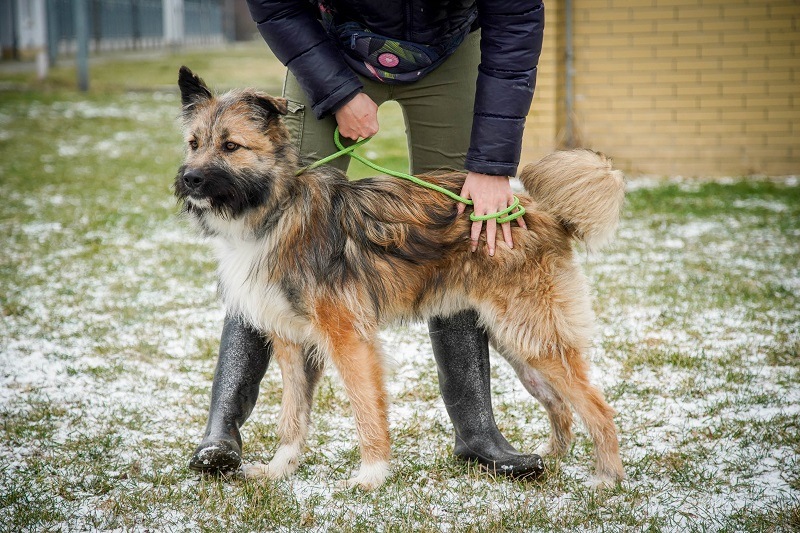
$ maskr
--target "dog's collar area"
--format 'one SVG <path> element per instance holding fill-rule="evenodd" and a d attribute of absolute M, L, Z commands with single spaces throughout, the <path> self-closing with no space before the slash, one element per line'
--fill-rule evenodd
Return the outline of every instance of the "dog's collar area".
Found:
<path fill-rule="evenodd" d="M 384 174 L 410 181 L 418 185 L 441 193 L 458 202 L 468 205 L 473 205 L 473 201 L 456 194 L 449 190 L 409 174 L 388 169 L 377 164 L 354 152 L 356 149 L 370 141 L 371 137 L 362 139 L 347 147 L 342 145 L 338 126 L 334 132 L 334 143 L 340 150 L 298 170 L 294 175 L 299 175 L 318 167 L 346 154 L 372 169 Z M 470 214 L 470 221 L 483 221 L 495 219 L 502 224 L 516 219 L 525 214 L 525 209 L 520 203 L 519 198 L 514 194 L 512 205 L 498 212 L 484 215 Z"/>

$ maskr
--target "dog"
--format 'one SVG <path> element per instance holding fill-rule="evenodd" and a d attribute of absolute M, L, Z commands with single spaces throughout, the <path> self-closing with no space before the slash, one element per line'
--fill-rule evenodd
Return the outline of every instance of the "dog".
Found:
<path fill-rule="evenodd" d="M 343 173 L 327 165 L 305 171 L 281 117 L 287 113 L 287 101 L 249 88 L 216 95 L 186 66 L 178 72 L 187 155 L 176 176 L 173 188 L 185 214 L 216 246 L 220 295 L 227 310 L 272 339 L 284 385 L 278 429 L 281 444 L 269 464 L 251 467 L 246 476 L 281 478 L 295 472 L 307 433 L 314 388 L 327 361 L 337 369 L 353 409 L 361 455 L 361 467 L 345 485 L 374 490 L 389 476 L 390 442 L 379 331 L 386 323 L 447 315 L 466 309 L 476 309 L 495 349 L 511 364 L 525 388 L 546 408 L 553 434 L 537 453 L 564 456 L 572 439 L 572 408 L 587 427 L 595 447 L 595 484 L 610 486 L 624 479 L 613 410 L 589 381 L 587 358 L 594 321 L 587 282 L 574 257 L 573 242 L 581 241 L 592 250 L 609 240 L 616 229 L 624 196 L 624 178 L 604 155 L 586 150 L 557 151 L 523 170 L 520 178 L 529 194 L 519 194 L 527 228 L 513 227 L 513 249 L 499 241 L 494 257 L 490 257 L 484 241 L 476 252 L 471 252 L 469 214 L 459 214 L 454 200 L 399 178 L 379 177 L 350 182 Z M 466 175 L 456 172 L 425 174 L 424 179 L 458 194 Z"/>

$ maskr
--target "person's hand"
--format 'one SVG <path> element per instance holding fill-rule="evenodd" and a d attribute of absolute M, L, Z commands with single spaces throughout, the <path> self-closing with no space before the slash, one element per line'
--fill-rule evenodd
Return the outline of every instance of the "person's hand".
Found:
<path fill-rule="evenodd" d="M 376 134 L 379 129 L 377 114 L 378 107 L 370 97 L 360 91 L 355 97 L 345 104 L 334 113 L 339 129 L 340 134 L 345 137 L 354 140 L 370 137 Z"/>
<path fill-rule="evenodd" d="M 508 178 L 504 176 L 497 176 L 468 172 L 467 176 L 461 191 L 461 196 L 470 199 L 474 202 L 474 213 L 479 216 L 496 213 L 512 205 L 514 196 Z M 497 219 L 488 219 L 486 223 L 486 234 L 489 256 L 494 256 L 497 227 Z M 483 224 L 481 220 L 472 223 L 470 239 L 472 252 L 476 252 Z M 513 245 L 510 222 L 505 222 L 501 227 L 504 241 L 512 249 Z M 520 227 L 527 228 L 522 216 L 516 219 Z M 465 212 L 466 204 L 460 203 L 458 207 L 458 214 Z"/>

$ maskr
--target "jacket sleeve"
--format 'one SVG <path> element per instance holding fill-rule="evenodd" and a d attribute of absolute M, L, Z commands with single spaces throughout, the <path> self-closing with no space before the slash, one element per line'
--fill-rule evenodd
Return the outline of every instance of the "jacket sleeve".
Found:
<path fill-rule="evenodd" d="M 361 89 L 362 85 L 354 73 L 345 63 L 338 50 L 316 18 L 313 4 L 303 0 L 247 0 L 251 15 L 266 43 L 275 55 L 294 75 L 312 103 L 312 109 L 317 118 L 333 112 Z"/>
<path fill-rule="evenodd" d="M 541 52 L 544 26 L 544 6 L 541 1 L 521 0 L 478 0 L 478 18 L 481 29 L 481 61 L 478 73 L 471 139 L 465 165 L 467 170 L 486 174 L 510 176 L 516 175 L 521 153 L 523 130 L 534 92 L 539 57 Z"/>

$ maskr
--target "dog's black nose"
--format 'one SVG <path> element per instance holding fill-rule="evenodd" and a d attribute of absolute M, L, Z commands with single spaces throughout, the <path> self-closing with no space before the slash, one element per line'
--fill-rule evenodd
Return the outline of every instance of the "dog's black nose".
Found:
<path fill-rule="evenodd" d="M 197 189 L 203 184 L 204 180 L 204 176 L 198 171 L 192 169 L 185 172 L 183 176 L 183 181 L 187 188 L 192 189 Z"/>

